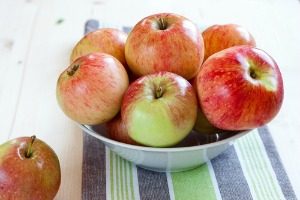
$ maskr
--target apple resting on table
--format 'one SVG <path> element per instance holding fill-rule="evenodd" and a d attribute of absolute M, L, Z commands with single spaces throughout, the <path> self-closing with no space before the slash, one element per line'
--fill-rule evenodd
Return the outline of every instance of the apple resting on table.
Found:
<path fill-rule="evenodd" d="M 95 52 L 106 53 L 111 55 L 118 59 L 123 65 L 124 66 L 126 66 L 125 53 L 124 55 L 125 43 L 127 38 L 127 34 L 117 29 L 109 28 L 102 28 L 95 31 L 89 33 L 82 38 L 76 45 L 73 49 L 70 59 L 71 62 L 73 62 L 78 58 L 84 55 Z"/>
<path fill-rule="evenodd" d="M 52 200 L 55 196 L 60 186 L 61 176 L 60 166 L 58 158 L 54 151 L 44 142 L 32 136 L 33 137 L 21 137 L 8 141 L 0 146 L 0 200 Z"/>
<path fill-rule="evenodd" d="M 81 57 L 74 61 L 59 77 L 56 90 L 57 94 L 57 100 L 61 108 L 66 115 L 75 121 L 84 124 L 94 125 L 97 124 L 104 123 L 110 120 L 119 112 L 123 96 L 129 84 L 127 72 L 121 63 L 117 59 L 110 55 L 103 53 L 92 53 Z"/>
<path fill-rule="evenodd" d="M 135 75 L 140 76 L 161 71 L 167 71 L 175 73 L 187 79 L 188 80 L 196 76 L 202 63 L 204 56 L 204 49 L 202 36 L 195 24 L 186 18 L 177 14 L 167 13 L 161 13 L 146 17 L 136 24 L 128 36 L 125 46 L 125 55 L 127 63 L 130 69 Z"/>
<path fill-rule="evenodd" d="M 170 72 L 159 72 L 153 74 L 147 75 L 136 80 L 130 85 L 124 96 L 121 109 L 121 116 L 128 130 L 129 136 L 135 141 L 146 146 L 161 147 L 173 146 L 187 136 L 194 126 L 197 114 L 197 101 L 196 94 L 191 84 L 182 77 Z"/>
<path fill-rule="evenodd" d="M 207 59 L 202 66 L 196 80 L 197 82 L 198 99 L 202 109 L 209 122 L 218 128 L 226 130 L 239 130 L 252 129 L 263 125 L 271 121 L 279 111 L 282 104 L 284 92 L 282 76 L 278 67 L 273 58 L 268 55 L 265 51 L 246 45 L 242 46 L 237 46 L 229 48 L 214 54 Z"/>
<path fill-rule="evenodd" d="M 215 53 L 227 48 L 235 46 L 243 45 L 247 45 L 254 46 L 256 45 L 255 41 L 252 35 L 243 27 L 239 25 L 233 24 L 227 24 L 223 25 L 214 25 L 209 27 L 205 30 L 204 30 L 202 34 L 204 42 L 205 52 L 205 56 L 204 60 L 205 60 L 210 56 Z"/>

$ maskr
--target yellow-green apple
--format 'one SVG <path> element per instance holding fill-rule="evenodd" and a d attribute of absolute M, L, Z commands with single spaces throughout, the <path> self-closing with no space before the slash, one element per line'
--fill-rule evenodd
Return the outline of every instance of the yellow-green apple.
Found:
<path fill-rule="evenodd" d="M 197 78 L 197 91 L 199 102 L 204 113 L 207 118 L 212 124 L 218 128 L 228 130 L 239 130 L 252 129 L 264 125 L 273 119 L 280 109 L 283 99 L 284 92 L 282 76 L 278 67 L 273 58 L 264 51 L 248 45 L 238 46 L 225 49 L 209 57 L 202 66 Z"/>
<path fill-rule="evenodd" d="M 124 53 L 125 43 L 127 38 L 127 34 L 117 29 L 111 28 L 102 28 L 95 31 L 89 33 L 82 38 L 76 45 L 73 49 L 70 59 L 71 63 L 75 61 L 77 58 L 90 53 L 97 52 L 106 53 L 111 55 L 118 59 L 123 65 L 124 66 L 126 66 L 125 54 Z"/>
<path fill-rule="evenodd" d="M 197 73 L 202 63 L 204 56 L 204 49 L 202 36 L 195 24 L 185 17 L 171 13 L 161 13 L 148 16 L 137 23 L 129 34 L 125 46 L 125 55 L 127 63 L 132 72 L 138 76 L 149 74 L 161 71 L 167 71 L 175 73 L 187 79 L 193 78 Z"/>
<path fill-rule="evenodd" d="M 59 161 L 57 156 L 53 149 L 44 142 L 32 136 L 33 137 L 22 137 L 10 140 L 0 146 L 0 200 L 53 200 L 60 186 L 61 174 Z"/>
<path fill-rule="evenodd" d="M 212 125 L 208 120 L 201 109 L 202 108 L 198 108 L 197 117 L 195 124 L 193 128 L 194 130 L 200 134 L 206 135 L 210 135 L 219 133 L 221 130 Z"/>
<path fill-rule="evenodd" d="M 127 128 L 129 136 L 138 143 L 148 146 L 159 147 L 165 147 L 173 145 L 177 143 L 187 136 L 194 126 L 197 114 L 197 100 L 195 91 L 189 82 L 180 76 L 170 72 L 158 72 L 156 73 L 147 75 L 138 79 L 129 86 L 124 96 L 121 109 L 121 116 Z"/>
<path fill-rule="evenodd" d="M 202 34 L 204 42 L 205 50 L 205 56 L 204 60 L 205 60 L 211 55 L 224 49 L 234 46 L 243 45 L 247 45 L 254 46 L 256 45 L 254 37 L 252 36 L 248 30 L 241 26 L 236 24 L 226 24 L 224 25 L 214 25 L 209 27 L 205 30 L 204 30 Z"/>
<path fill-rule="evenodd" d="M 107 136 L 112 139 L 117 141 L 129 144 L 137 145 L 137 144 L 128 134 L 128 132 L 126 126 L 121 117 L 120 113 L 113 118 L 113 119 L 106 123 L 105 127 Z"/>
<path fill-rule="evenodd" d="M 93 53 L 80 57 L 76 60 L 64 71 L 63 71 L 59 77 L 56 90 L 58 103 L 65 114 L 75 121 L 84 124 L 94 125 L 107 122 L 115 116 L 119 111 L 121 106 L 122 98 L 128 86 L 128 76 L 124 67 L 117 59 L 110 55 L 103 53 Z"/>

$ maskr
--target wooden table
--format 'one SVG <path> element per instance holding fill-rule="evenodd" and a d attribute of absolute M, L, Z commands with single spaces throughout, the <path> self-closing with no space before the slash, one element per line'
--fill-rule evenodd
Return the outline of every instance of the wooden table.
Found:
<path fill-rule="evenodd" d="M 283 75 L 285 88 L 285 99 L 281 110 L 277 117 L 269 124 L 276 145 L 297 196 L 300 198 L 300 136 L 299 132 L 300 128 L 300 86 L 300 66 L 300 2 L 296 0 L 269 0 L 263 1 L 257 0 L 245 1 L 234 0 L 224 1 L 219 0 L 207 1 L 188 0 L 182 1 L 163 0 L 159 1 L 141 0 L 124 1 L 108 0 L 63 1 L 57 0 L 0 0 L 0 75 L 0 143 L 19 136 L 35 134 L 54 148 L 60 158 L 62 173 L 62 183 L 56 199 L 80 199 L 81 195 L 82 138 L 82 132 L 76 124 L 70 120 L 62 113 L 57 104 L 55 95 L 56 81 L 62 70 L 68 66 L 70 52 L 73 46 L 83 36 L 83 25 L 87 19 L 93 18 L 107 23 L 133 25 L 141 18 L 153 13 L 162 12 L 174 12 L 185 16 L 197 23 L 204 26 L 219 23 L 236 23 L 247 27 L 256 39 L 257 46 L 267 51 L 274 57 L 281 69 Z"/>

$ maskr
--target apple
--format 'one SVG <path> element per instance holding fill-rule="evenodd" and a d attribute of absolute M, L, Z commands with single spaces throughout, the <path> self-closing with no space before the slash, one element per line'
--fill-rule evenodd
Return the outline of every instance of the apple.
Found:
<path fill-rule="evenodd" d="M 146 146 L 159 147 L 165 147 L 174 145 L 187 136 L 194 126 L 197 115 L 197 100 L 195 91 L 189 82 L 180 76 L 170 72 L 158 72 L 156 73 L 147 75 L 140 78 L 133 82 L 128 88 L 124 96 L 121 109 L 121 116 L 127 128 L 129 136 L 135 141 Z"/>
<path fill-rule="evenodd" d="M 129 144 L 137 145 L 137 144 L 129 135 L 126 126 L 121 117 L 120 112 L 118 115 L 113 118 L 113 119 L 106 123 L 105 127 L 106 129 L 106 133 L 109 138 L 117 141 Z"/>
<path fill-rule="evenodd" d="M 202 63 L 204 56 L 204 49 L 202 36 L 196 25 L 186 18 L 177 14 L 167 13 L 161 13 L 148 16 L 137 23 L 129 34 L 125 46 L 125 55 L 127 63 L 131 71 L 138 76 L 141 76 L 161 71 L 167 71 L 175 73 L 187 79 L 188 80 L 196 76 Z"/>
<path fill-rule="evenodd" d="M 226 130 L 241 130 L 252 129 L 264 125 L 273 119 L 279 111 L 282 104 L 284 92 L 281 73 L 276 63 L 272 57 L 262 50 L 248 45 L 237 46 L 226 49 L 214 54 L 207 59 L 202 66 L 197 78 L 197 92 L 200 106 L 203 112 L 211 124 L 218 128 Z"/>
<path fill-rule="evenodd" d="M 118 59 L 122 64 L 126 67 L 125 53 L 124 53 L 126 38 L 127 40 L 127 34 L 124 32 L 117 29 L 111 28 L 102 28 L 95 31 L 89 33 L 82 38 L 76 45 L 73 49 L 72 52 L 70 59 L 71 63 L 75 61 L 78 58 L 84 55 L 95 52 L 106 53 L 111 55 Z"/>
<path fill-rule="evenodd" d="M 58 103 L 65 114 L 76 122 L 83 124 L 94 125 L 107 122 L 115 116 L 119 111 L 121 106 L 122 98 L 128 86 L 128 77 L 125 69 L 121 63 L 117 59 L 110 55 L 103 53 L 93 53 L 80 57 L 71 64 L 59 77 L 56 90 Z"/>
<path fill-rule="evenodd" d="M 193 129 L 194 130 L 200 134 L 205 135 L 211 135 L 221 131 L 217 128 L 212 125 L 207 119 L 203 112 L 198 102 L 198 106 L 197 117 L 196 122 Z M 197 77 L 193 78 L 194 79 L 189 80 L 190 83 L 193 87 L 197 94 Z M 198 95 L 197 96 L 198 98 Z"/>
<path fill-rule="evenodd" d="M 211 55 L 224 49 L 234 46 L 242 45 L 246 45 L 255 46 L 256 44 L 254 37 L 250 34 L 250 32 L 243 27 L 239 25 L 233 24 L 227 24 L 223 25 L 214 25 L 209 27 L 205 30 L 204 30 L 202 34 L 204 42 L 205 50 L 205 56 L 204 60 L 205 60 Z"/>
<path fill-rule="evenodd" d="M 52 200 L 56 195 L 60 186 L 61 178 L 60 164 L 56 153 L 44 142 L 38 139 L 34 136 L 30 137 L 22 137 L 10 140 L 0 146 L 0 200 L 7 200 L 12 199 L 21 200 Z"/>
<path fill-rule="evenodd" d="M 194 126 L 193 129 L 194 130 L 200 134 L 205 135 L 211 135 L 216 134 L 221 132 L 222 130 L 219 129 L 212 125 L 208 120 L 201 109 L 202 108 L 199 108 L 197 114 L 197 118 Z"/>

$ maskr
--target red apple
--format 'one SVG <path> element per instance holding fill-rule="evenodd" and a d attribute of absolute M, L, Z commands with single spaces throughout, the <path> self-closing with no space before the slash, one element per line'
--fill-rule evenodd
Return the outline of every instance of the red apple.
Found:
<path fill-rule="evenodd" d="M 189 82 L 180 76 L 170 72 L 159 72 L 153 74 L 147 75 L 140 78 L 130 85 L 124 96 L 121 109 L 121 116 L 127 128 L 129 136 L 134 140 L 141 144 L 156 147 L 165 147 L 173 145 L 179 142 L 188 135 L 194 126 L 197 114 L 197 100 L 195 91 Z"/>
<path fill-rule="evenodd" d="M 204 55 L 203 39 L 196 25 L 186 18 L 185 17 L 170 13 L 161 13 L 146 17 L 136 24 L 128 36 L 125 47 L 125 56 L 128 64 L 133 73 L 139 76 L 161 71 L 167 71 L 175 73 L 187 79 L 193 78 L 197 73 L 202 63 Z"/>
<path fill-rule="evenodd" d="M 274 118 L 281 106 L 284 94 L 282 77 L 279 69 L 275 61 L 264 51 L 247 45 L 232 47 L 219 52 L 209 57 L 202 66 L 197 78 L 197 86 L 199 102 L 204 113 L 207 118 L 212 124 L 218 128 L 228 130 L 239 130 L 252 129 L 264 125 Z"/>
<path fill-rule="evenodd" d="M 137 143 L 132 139 L 131 139 L 129 135 L 125 124 L 122 119 L 120 114 L 119 114 L 113 118 L 113 119 L 106 123 L 106 133 L 108 137 L 114 140 L 125 143 L 130 144 L 137 145 Z"/>
<path fill-rule="evenodd" d="M 72 62 L 73 62 L 78 58 L 84 55 L 95 52 L 106 53 L 111 55 L 118 59 L 123 65 L 124 66 L 126 66 L 125 53 L 124 55 L 125 43 L 127 38 L 127 34 L 117 29 L 109 28 L 102 28 L 95 31 L 89 33 L 82 38 L 76 45 L 73 49 L 70 59 L 72 64 Z"/>
<path fill-rule="evenodd" d="M 193 129 L 197 132 L 204 135 L 210 135 L 214 134 L 221 131 L 221 130 L 215 127 L 209 122 L 201 109 L 201 107 L 198 102 L 198 109 L 196 122 Z M 193 87 L 197 94 L 197 77 L 194 78 L 190 80 L 189 81 Z"/>
<path fill-rule="evenodd" d="M 60 186 L 61 176 L 60 166 L 58 158 L 54 151 L 44 142 L 32 136 L 33 137 L 21 137 L 8 141 L 0 146 L 0 200 L 53 200 Z"/>
<path fill-rule="evenodd" d="M 93 125 L 107 122 L 115 116 L 120 110 L 122 98 L 128 86 L 128 77 L 125 69 L 121 63 L 117 59 L 110 55 L 103 53 L 93 53 L 81 57 L 74 61 L 60 76 L 57 83 L 57 99 L 60 106 L 64 113 L 73 120 L 83 124 Z"/>
<path fill-rule="evenodd" d="M 226 24 L 224 25 L 214 25 L 207 28 L 202 34 L 204 42 L 205 50 L 205 56 L 204 60 L 205 60 L 211 55 L 224 49 L 234 46 L 242 45 L 246 45 L 255 46 L 256 44 L 254 39 L 252 35 L 243 27 L 239 25 L 233 24 Z"/>

